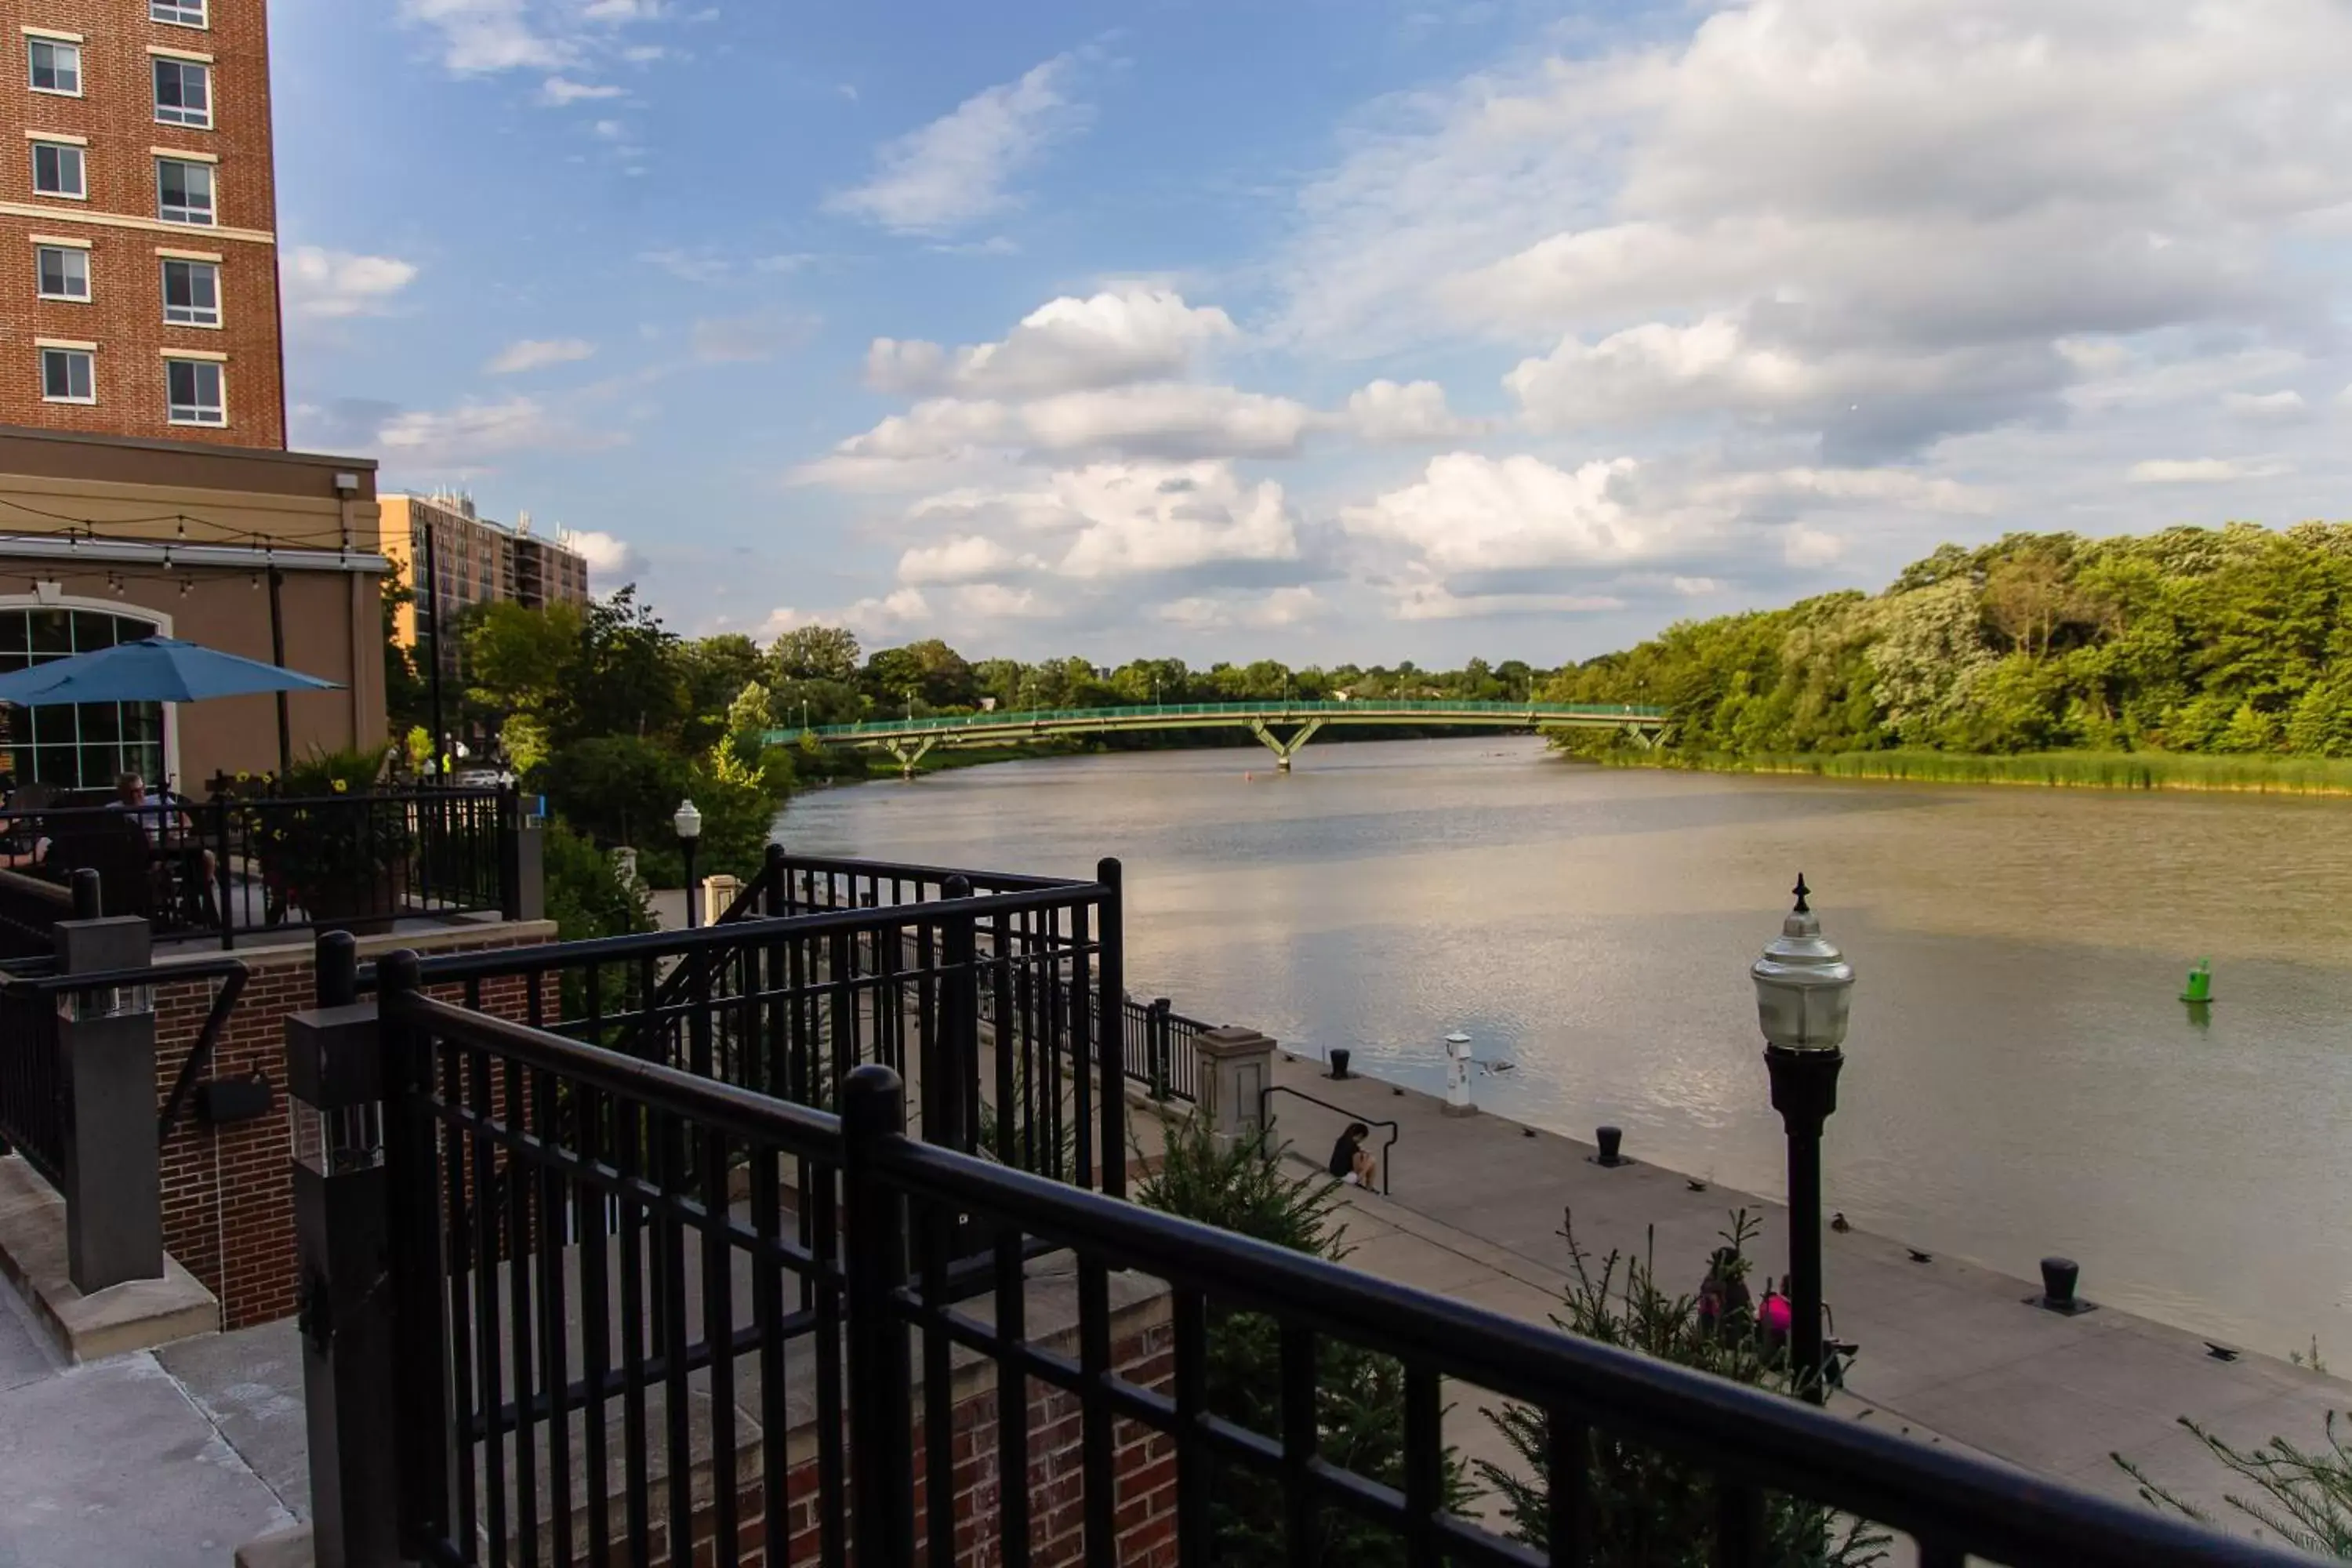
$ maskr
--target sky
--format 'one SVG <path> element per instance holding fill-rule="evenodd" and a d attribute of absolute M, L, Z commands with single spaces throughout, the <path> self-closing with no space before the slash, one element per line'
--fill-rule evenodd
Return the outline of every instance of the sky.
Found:
<path fill-rule="evenodd" d="M 2338 0 L 1774 0 L 1638 6 L 1415 0 L 1143 0 L 1126 5 L 952 0 L 274 0 L 272 46 L 292 445 L 380 458 L 384 489 L 468 489 L 486 516 L 578 531 L 600 591 L 631 582 L 689 635 L 846 623 L 872 647 L 937 635 L 971 656 L 1559 663 L 1622 647 L 1670 623 L 1885 582 L 1942 541 L 2350 516 L 2352 198 L 2352 9 Z"/>

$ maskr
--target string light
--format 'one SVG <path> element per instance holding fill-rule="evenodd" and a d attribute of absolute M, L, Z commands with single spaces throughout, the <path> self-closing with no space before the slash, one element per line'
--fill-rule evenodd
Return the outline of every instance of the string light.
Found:
<path fill-rule="evenodd" d="M 254 591 L 258 591 L 261 586 L 261 578 L 259 573 L 255 573 L 250 576 L 249 584 Z"/>
<path fill-rule="evenodd" d="M 184 598 L 189 595 L 193 591 L 194 584 L 192 580 L 184 576 L 180 579 L 179 589 L 179 595 Z"/>

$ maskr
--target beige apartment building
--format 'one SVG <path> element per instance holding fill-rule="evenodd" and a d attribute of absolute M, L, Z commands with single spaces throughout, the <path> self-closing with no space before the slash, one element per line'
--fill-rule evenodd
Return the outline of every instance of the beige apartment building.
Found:
<path fill-rule="evenodd" d="M 266 10 L 262 0 L 15 0 L 0 11 L 14 26 L 0 39 L 16 57 L 0 89 L 11 104 L 9 146 L 0 149 L 0 425 L 282 449 L 286 442 Z"/>
<path fill-rule="evenodd" d="M 466 610 L 486 603 L 512 602 L 530 607 L 589 603 L 588 568 L 583 557 L 562 540 L 534 533 L 527 512 L 510 528 L 479 515 L 470 495 L 443 491 L 431 496 L 397 494 L 383 497 L 380 552 L 415 591 L 414 602 L 400 610 L 395 626 L 395 640 L 412 649 L 424 643 L 437 648 L 445 680 L 459 677 L 459 650 L 455 635 L 445 643 L 435 636 L 435 615 L 454 627 Z M 438 578 L 436 593 L 427 594 L 422 574 L 429 553 Z"/>

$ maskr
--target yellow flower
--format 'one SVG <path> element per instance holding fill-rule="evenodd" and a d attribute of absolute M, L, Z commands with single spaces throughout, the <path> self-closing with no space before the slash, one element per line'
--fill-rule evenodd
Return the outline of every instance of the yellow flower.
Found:
<path fill-rule="evenodd" d="M 348 781 L 339 778 L 332 781 L 332 791 L 336 794 L 343 794 L 348 792 Z"/>

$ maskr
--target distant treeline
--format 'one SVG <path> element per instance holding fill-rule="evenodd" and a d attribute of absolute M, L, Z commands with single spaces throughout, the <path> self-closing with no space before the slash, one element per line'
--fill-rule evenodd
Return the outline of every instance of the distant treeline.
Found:
<path fill-rule="evenodd" d="M 1843 591 L 1779 609 L 1678 624 L 1636 647 L 1559 672 L 1542 691 L 1551 700 L 1660 703 L 1674 712 L 1673 751 L 1691 757 L 1759 758 L 1897 750 L 2000 754 L 2074 749 L 2111 754 L 2150 751 L 2239 756 L 2352 757 L 2352 525 L 2310 522 L 2278 531 L 2243 523 L 2089 541 L 2071 534 L 2014 534 L 1976 550 L 1945 544 L 1877 595 Z"/>

